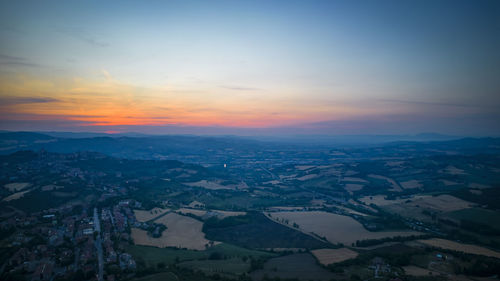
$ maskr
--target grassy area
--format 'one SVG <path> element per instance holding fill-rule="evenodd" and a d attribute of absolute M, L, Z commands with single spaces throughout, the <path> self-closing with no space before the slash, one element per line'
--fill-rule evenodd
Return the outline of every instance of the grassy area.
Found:
<path fill-rule="evenodd" d="M 311 254 L 307 253 L 300 254 L 295 254 L 271 259 L 264 264 L 263 268 L 255 271 L 251 273 L 252 279 L 256 280 L 260 280 L 266 276 L 272 278 L 274 278 L 308 280 L 331 280 L 335 278 L 335 274 L 319 266 Z"/>
<path fill-rule="evenodd" d="M 146 267 L 155 267 L 160 263 L 169 264 L 173 264 L 185 261 L 200 260 L 206 260 L 216 253 L 221 257 L 232 258 L 254 257 L 255 259 L 260 258 L 265 258 L 275 256 L 271 253 L 247 249 L 228 244 L 223 243 L 202 251 L 189 250 L 172 248 L 159 248 L 147 246 L 131 245 L 127 248 L 127 252 L 131 253 L 137 260 L 143 260 Z"/>
<path fill-rule="evenodd" d="M 263 258 L 272 257 L 276 255 L 273 253 L 266 252 L 254 250 L 251 250 L 233 245 L 225 243 L 223 243 L 215 246 L 207 250 L 209 254 L 213 252 L 220 252 L 224 254 L 225 256 L 230 257 L 242 257 L 247 256 L 245 257 Z"/>
<path fill-rule="evenodd" d="M 208 255 L 203 251 L 199 251 L 187 250 L 171 248 L 160 248 L 145 246 L 132 245 L 127 248 L 127 252 L 131 253 L 139 262 L 140 260 L 144 261 L 145 265 L 149 267 L 156 267 L 158 263 L 173 264 L 180 261 L 191 260 L 204 258 Z"/>
<path fill-rule="evenodd" d="M 265 217 L 262 213 L 253 212 L 249 212 L 246 216 L 229 217 L 222 220 L 212 219 L 205 221 L 203 230 L 206 234 L 207 239 L 218 241 L 224 241 L 230 243 L 239 245 L 248 248 L 308 248 L 312 249 L 329 247 L 330 245 L 298 231 L 274 222 Z"/>
<path fill-rule="evenodd" d="M 134 279 L 134 281 L 178 281 L 179 279 L 174 273 L 170 272 L 164 272 L 156 274 L 140 278 Z"/>
<path fill-rule="evenodd" d="M 464 209 L 451 212 L 446 214 L 448 216 L 453 219 L 459 220 L 466 220 L 471 221 L 482 224 L 488 225 L 500 231 L 500 225 L 490 222 L 496 222 L 500 221 L 500 212 L 496 211 L 486 210 L 488 209 L 474 208 L 470 208 L 468 209 Z"/>
<path fill-rule="evenodd" d="M 209 275 L 214 274 L 219 274 L 223 275 L 236 276 L 240 275 L 249 271 L 250 267 L 250 261 L 248 260 L 244 261 L 243 259 L 239 258 L 230 258 L 232 259 L 210 260 L 199 260 L 187 261 L 179 263 L 178 266 L 195 270 L 200 270 L 205 273 Z"/>

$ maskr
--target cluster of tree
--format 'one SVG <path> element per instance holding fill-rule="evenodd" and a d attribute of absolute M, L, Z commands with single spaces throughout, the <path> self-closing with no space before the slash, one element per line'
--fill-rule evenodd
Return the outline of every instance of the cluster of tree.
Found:
<path fill-rule="evenodd" d="M 8 237 L 13 234 L 16 230 L 17 229 L 13 226 L 8 226 L 0 228 L 0 240 L 2 240 Z"/>
<path fill-rule="evenodd" d="M 500 275 L 500 259 L 489 257 L 476 255 L 450 250 L 439 249 L 440 252 L 452 254 L 455 258 L 464 262 L 455 263 L 454 269 L 456 274 L 462 274 L 481 277 L 498 276 Z"/>
<path fill-rule="evenodd" d="M 235 226 L 250 223 L 252 219 L 250 215 L 248 214 L 249 215 L 237 216 L 233 216 L 227 217 L 223 219 L 219 219 L 215 216 L 208 219 L 204 222 L 204 226 L 203 227 L 205 231 L 205 229 L 214 228 L 221 228 Z"/>
<path fill-rule="evenodd" d="M 386 229 L 408 229 L 402 218 L 398 215 L 390 213 L 378 208 L 379 211 L 376 217 L 372 217 L 368 219 L 364 217 L 357 216 L 355 219 L 362 223 L 365 228 L 370 231 L 378 231 Z M 366 227 L 371 226 L 373 227 Z"/>
<path fill-rule="evenodd" d="M 431 235 L 412 235 L 410 236 L 402 236 L 388 237 L 379 239 L 375 239 L 357 240 L 354 244 L 353 242 L 353 246 L 360 247 L 367 247 L 380 244 L 387 242 L 401 242 L 410 241 L 418 239 L 428 239 L 434 237 Z"/>
<path fill-rule="evenodd" d="M 481 193 L 471 193 L 468 188 L 459 189 L 452 192 L 451 194 L 456 197 L 469 201 L 485 206 L 489 209 L 496 210 L 500 210 L 500 183 L 493 187 L 494 188 L 481 189 Z"/>
<path fill-rule="evenodd" d="M 329 247 L 328 244 L 291 228 L 271 221 L 259 212 L 248 212 L 247 215 L 228 217 L 221 220 L 214 218 L 207 219 L 204 224 L 203 231 L 206 235 L 207 239 L 218 241 L 222 241 L 248 248 L 306 248 L 308 249 Z"/>
<path fill-rule="evenodd" d="M 473 263 L 463 268 L 463 273 L 467 275 L 486 277 L 491 276 L 500 276 L 500 260 L 496 259 L 489 258 L 483 257 L 478 257 Z"/>
<path fill-rule="evenodd" d="M 147 230 L 148 235 L 149 235 L 154 238 L 158 238 L 162 236 L 163 231 L 167 229 L 167 228 L 168 227 L 163 224 L 153 223 L 151 224 L 150 224 Z"/>
<path fill-rule="evenodd" d="M 484 224 L 469 220 L 463 219 L 461 220 L 460 221 L 460 225 L 463 229 L 474 232 L 486 235 L 495 236 L 500 236 L 500 231 L 496 228 L 489 225 Z"/>
<path fill-rule="evenodd" d="M 345 268 L 351 266 L 355 265 L 359 265 L 368 266 L 373 259 L 377 257 L 381 258 L 388 264 L 399 267 L 404 266 L 410 265 L 412 255 L 424 254 L 429 251 L 426 249 L 417 249 L 402 245 L 394 245 L 360 253 L 356 258 L 333 264 L 327 266 L 328 269 L 335 273 L 343 272 Z"/>

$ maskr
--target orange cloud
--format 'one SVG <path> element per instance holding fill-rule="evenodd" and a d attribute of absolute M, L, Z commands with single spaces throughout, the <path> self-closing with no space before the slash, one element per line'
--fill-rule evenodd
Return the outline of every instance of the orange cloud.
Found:
<path fill-rule="evenodd" d="M 378 109 L 361 108 L 343 103 L 338 104 L 311 100 L 304 98 L 286 98 L 286 93 L 260 93 L 250 92 L 242 94 L 236 94 L 230 89 L 215 87 L 196 88 L 196 86 L 144 88 L 117 81 L 107 71 L 103 71 L 105 78 L 95 79 L 68 78 L 48 79 L 23 75 L 13 75 L 0 77 L 0 98 L 19 102 L 4 103 L 0 105 L 3 119 L 23 118 L 83 121 L 82 125 L 93 126 L 139 125 L 183 125 L 208 126 L 264 127 L 290 125 L 307 122 L 347 118 L 361 114 L 376 113 Z"/>

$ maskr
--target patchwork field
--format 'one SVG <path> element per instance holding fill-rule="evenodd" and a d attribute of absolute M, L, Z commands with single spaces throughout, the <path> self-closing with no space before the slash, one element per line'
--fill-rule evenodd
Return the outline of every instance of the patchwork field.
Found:
<path fill-rule="evenodd" d="M 3 201 L 7 202 L 9 201 L 16 200 L 22 197 L 23 197 L 23 195 L 31 191 L 32 190 L 24 190 L 26 191 L 17 192 L 8 196 L 3 199 Z"/>
<path fill-rule="evenodd" d="M 445 170 L 444 168 L 444 172 L 453 175 L 463 175 L 468 174 L 463 170 L 453 166 L 448 166 Z"/>
<path fill-rule="evenodd" d="M 13 183 L 5 184 L 4 187 L 11 192 L 15 192 L 20 191 L 32 185 L 29 183 L 24 182 L 22 183 Z"/>
<path fill-rule="evenodd" d="M 136 245 L 142 245 L 160 247 L 174 247 L 191 249 L 196 250 L 204 250 L 210 242 L 209 240 L 205 239 L 205 235 L 202 231 L 203 223 L 190 217 L 184 216 L 174 213 L 169 213 L 154 222 L 166 225 L 167 227 L 160 238 L 154 238 L 149 236 L 146 231 L 136 228 L 132 228 L 132 237 Z"/>
<path fill-rule="evenodd" d="M 456 221 L 458 224 L 462 220 L 466 220 L 481 224 L 488 225 L 491 227 L 500 231 L 500 224 L 496 223 L 490 223 L 493 222 L 500 222 L 500 211 L 495 211 L 479 208 L 466 208 L 468 209 L 463 209 L 450 212 L 444 214 L 446 217 Z"/>
<path fill-rule="evenodd" d="M 359 178 L 351 177 L 345 177 L 341 180 L 345 182 L 349 182 L 366 183 L 370 183 L 367 180 Z"/>
<path fill-rule="evenodd" d="M 364 185 L 360 184 L 356 184 L 348 183 L 347 185 L 346 183 L 344 188 L 348 191 L 352 193 L 353 191 L 357 191 L 363 189 Z"/>
<path fill-rule="evenodd" d="M 243 189 L 247 189 L 248 185 L 244 182 L 241 182 L 237 184 L 222 185 L 223 181 L 219 180 L 213 181 L 203 180 L 199 180 L 201 181 L 182 183 L 189 186 L 205 188 L 205 189 L 214 190 L 228 190 Z"/>
<path fill-rule="evenodd" d="M 402 191 L 402 189 L 400 185 L 394 180 L 388 177 L 380 175 L 371 174 L 367 176 L 375 179 L 383 180 L 387 181 L 391 186 L 393 191 Z"/>
<path fill-rule="evenodd" d="M 183 184 L 190 186 L 197 187 L 201 187 L 207 189 L 213 190 L 228 189 L 234 189 L 230 186 L 226 186 L 222 185 L 218 182 L 203 180 L 201 180 L 197 182 L 185 183 Z"/>
<path fill-rule="evenodd" d="M 309 174 L 307 175 L 306 175 L 296 178 L 297 180 L 302 181 L 310 180 L 315 178 L 319 177 L 319 174 Z"/>
<path fill-rule="evenodd" d="M 483 189 L 490 188 L 491 186 L 483 184 L 477 183 L 470 183 L 468 186 L 468 187 L 476 189 Z"/>
<path fill-rule="evenodd" d="M 316 166 L 308 165 L 299 165 L 294 167 L 297 169 L 303 171 L 310 169 L 315 167 Z"/>
<path fill-rule="evenodd" d="M 310 211 L 308 212 L 275 212 L 271 213 L 272 218 L 268 218 L 277 221 L 284 221 L 288 220 L 290 226 L 294 223 L 298 224 L 300 232 L 301 231 L 308 234 L 315 234 L 325 238 L 332 243 L 342 243 L 346 245 L 350 245 L 358 240 L 371 239 L 378 239 L 387 237 L 402 236 L 419 235 L 420 233 L 412 231 L 371 232 L 367 230 L 358 222 L 351 217 L 334 214 L 321 211 Z"/>
<path fill-rule="evenodd" d="M 315 260 L 309 253 L 304 253 L 300 254 L 295 254 L 271 259 L 265 263 L 263 269 L 256 270 L 250 274 L 253 280 L 261 280 L 266 276 L 270 278 L 292 279 L 307 280 L 329 280 L 334 279 L 336 275 L 329 271 L 317 265 Z"/>
<path fill-rule="evenodd" d="M 159 273 L 155 274 L 140 278 L 134 279 L 134 281 L 178 281 L 179 279 L 174 273 L 170 272 L 161 272 L 163 273 Z"/>
<path fill-rule="evenodd" d="M 173 248 L 160 248 L 147 246 L 133 245 L 129 245 L 127 248 L 127 252 L 131 253 L 136 258 L 144 260 L 147 266 L 154 267 L 161 262 L 170 265 L 179 262 L 195 260 L 201 260 L 208 259 L 212 253 L 216 253 L 221 254 L 227 257 L 235 258 L 252 257 L 256 259 L 261 258 L 267 258 L 275 256 L 275 254 L 247 249 L 224 243 L 221 243 L 202 251 Z"/>
<path fill-rule="evenodd" d="M 404 217 L 415 219 L 426 222 L 432 222 L 432 217 L 423 213 L 424 209 L 430 213 L 439 213 L 444 214 L 459 210 L 465 210 L 474 206 L 475 204 L 450 195 L 441 195 L 437 196 L 423 195 L 414 196 L 410 198 L 397 199 L 393 200 L 386 200 L 384 195 L 379 195 L 375 196 L 366 196 L 359 199 L 366 204 L 374 204 L 388 212 L 400 215 Z"/>
<path fill-rule="evenodd" d="M 403 188 L 404 189 L 408 189 L 421 188 L 423 186 L 419 181 L 415 180 L 410 180 L 408 181 L 400 182 L 400 184 Z"/>
<path fill-rule="evenodd" d="M 419 240 L 418 242 L 426 245 L 439 248 L 452 250 L 471 254 L 487 256 L 491 257 L 500 258 L 500 253 L 480 246 L 469 244 L 465 244 L 443 239 L 437 238 L 431 238 L 433 239 Z"/>
<path fill-rule="evenodd" d="M 422 208 L 427 208 L 442 211 L 442 212 L 453 211 L 472 207 L 474 204 L 450 195 L 441 195 L 436 197 L 432 196 L 424 197 L 413 201 L 410 205 L 418 205 Z"/>
<path fill-rule="evenodd" d="M 444 185 L 447 186 L 458 185 L 459 183 L 457 182 L 444 179 L 440 179 L 439 181 Z"/>
<path fill-rule="evenodd" d="M 421 209 L 431 209 L 436 211 L 447 212 L 459 210 L 472 207 L 475 205 L 473 203 L 466 201 L 450 195 L 446 195 L 432 196 L 426 195 L 416 196 L 409 198 L 390 200 L 385 199 L 385 195 L 378 195 L 374 196 L 366 196 L 359 199 L 367 205 L 374 204 L 378 206 L 401 205 L 405 207 L 417 207 Z"/>
<path fill-rule="evenodd" d="M 318 260 L 321 264 L 326 265 L 327 265 L 340 262 L 357 257 L 358 253 L 347 248 L 341 248 L 337 249 L 320 249 L 311 251 L 311 252 Z"/>
<path fill-rule="evenodd" d="M 64 188 L 63 186 L 51 185 L 46 185 L 41 187 L 41 191 L 50 191 Z"/>
<path fill-rule="evenodd" d="M 134 258 L 138 258 L 144 261 L 147 266 L 154 267 L 161 262 L 167 265 L 173 264 L 179 261 L 191 260 L 205 258 L 209 255 L 202 251 L 196 251 L 183 249 L 171 248 L 161 248 L 149 246 L 135 245 L 129 245 L 126 250 L 134 256 Z"/>
<path fill-rule="evenodd" d="M 245 262 L 240 258 L 229 258 L 231 259 L 209 260 L 195 260 L 182 262 L 178 264 L 179 267 L 188 268 L 192 270 L 199 270 L 205 273 L 210 274 L 215 274 L 215 273 L 232 276 L 237 276 L 247 272 L 250 268 L 250 264 L 249 261 Z"/>
<path fill-rule="evenodd" d="M 220 219 L 226 218 L 227 217 L 244 215 L 247 213 L 245 212 L 228 211 L 216 210 L 205 210 L 195 209 L 185 208 L 181 208 L 176 211 L 177 212 L 181 214 L 191 214 L 195 215 L 199 217 L 210 217 L 214 216 Z"/>
<path fill-rule="evenodd" d="M 410 266 L 404 266 L 403 268 L 404 270 L 407 275 L 418 276 L 428 276 L 433 273 L 433 272 L 427 269 L 426 269 L 412 265 L 408 265 Z"/>
<path fill-rule="evenodd" d="M 203 217 L 207 212 L 206 210 L 198 209 L 185 208 L 181 208 L 175 211 L 175 212 L 180 214 L 183 215 L 189 214 L 194 215 L 199 217 Z"/>
<path fill-rule="evenodd" d="M 291 211 L 296 210 L 300 211 L 305 209 L 305 207 L 299 207 L 283 206 L 273 206 L 268 208 L 269 210 L 278 211 Z"/>
<path fill-rule="evenodd" d="M 244 216 L 229 217 L 222 220 L 209 219 L 205 221 L 203 230 L 206 234 L 208 239 L 229 243 L 247 248 L 261 249 L 276 248 L 300 248 L 315 249 L 328 247 L 328 244 L 314 237 L 312 237 L 288 226 L 275 222 L 268 218 L 264 214 L 257 212 L 249 212 Z"/>
<path fill-rule="evenodd" d="M 409 199 L 403 199 L 387 200 L 385 195 L 375 195 L 373 196 L 366 196 L 359 199 L 359 200 L 367 205 L 369 205 L 373 204 L 380 207 L 390 205 L 403 203 Z M 411 199 L 415 199 L 423 196 L 416 196 Z"/>
<path fill-rule="evenodd" d="M 134 210 L 134 214 L 138 222 L 145 222 L 155 218 L 163 214 L 168 211 L 169 211 L 169 209 L 155 208 L 152 209 L 148 211 L 146 210 Z"/>

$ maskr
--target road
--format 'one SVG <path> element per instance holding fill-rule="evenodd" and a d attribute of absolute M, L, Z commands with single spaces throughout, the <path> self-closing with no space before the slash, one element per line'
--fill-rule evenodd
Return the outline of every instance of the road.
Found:
<path fill-rule="evenodd" d="M 94 228 L 97 233 L 95 244 L 97 250 L 98 260 L 98 281 L 103 281 L 103 268 L 104 264 L 103 255 L 102 245 L 101 236 L 101 232 L 99 216 L 97 208 L 94 208 Z"/>

